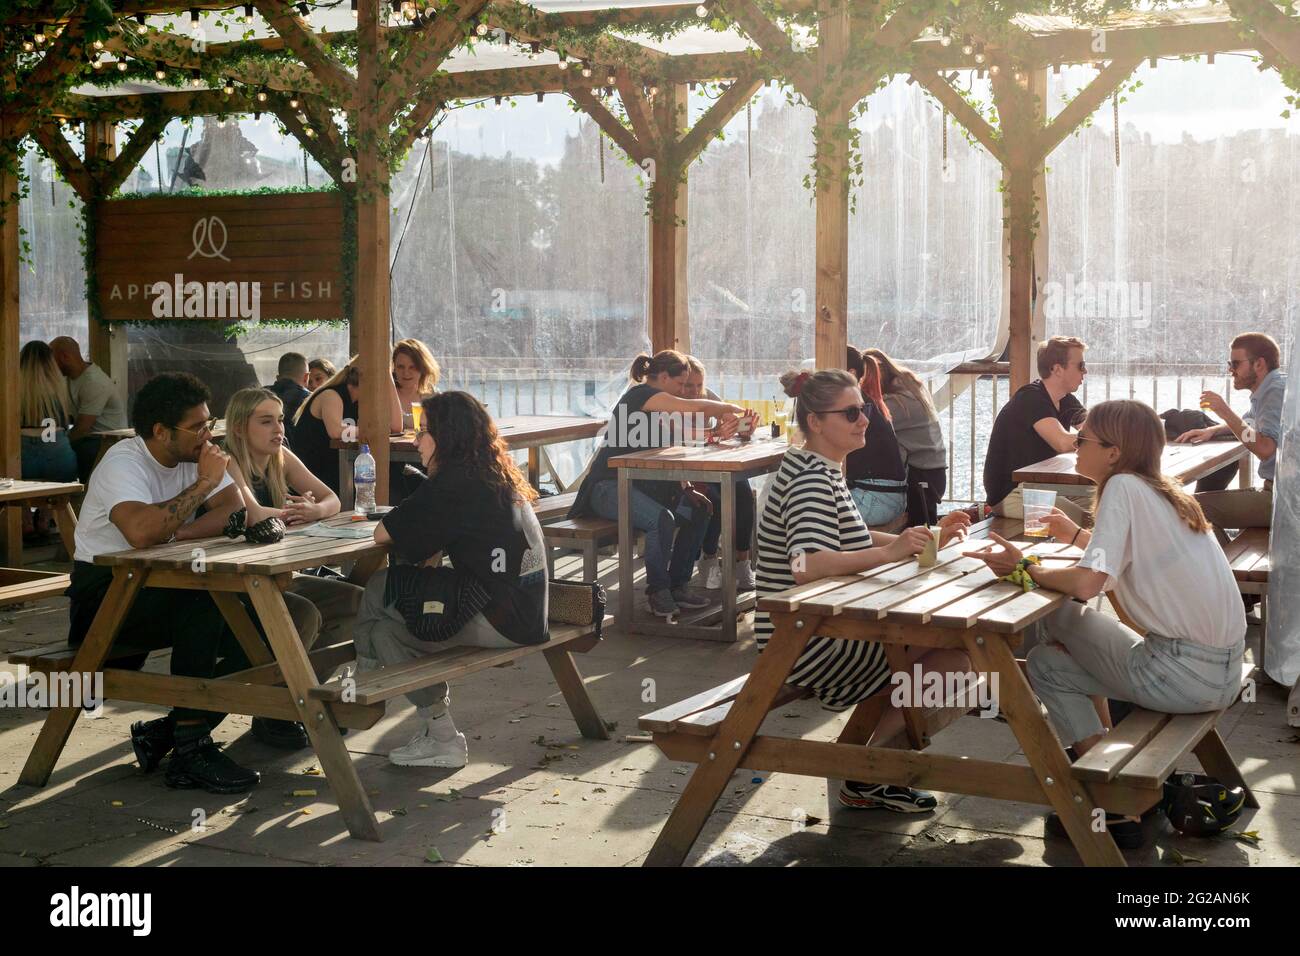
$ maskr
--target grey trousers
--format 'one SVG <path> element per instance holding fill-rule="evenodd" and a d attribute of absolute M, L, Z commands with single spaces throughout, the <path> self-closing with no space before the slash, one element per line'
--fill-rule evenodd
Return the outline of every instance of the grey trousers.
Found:
<path fill-rule="evenodd" d="M 1239 693 L 1244 639 L 1225 649 L 1149 634 L 1144 638 L 1118 621 L 1086 605 L 1070 601 L 1026 630 L 1027 670 L 1031 685 L 1042 701 L 1064 745 L 1068 746 L 1104 731 L 1090 698 L 1098 695 L 1131 702 L 1148 710 L 1169 714 L 1214 712 L 1230 705 Z"/>
<path fill-rule="evenodd" d="M 382 666 L 394 666 L 422 657 L 446 646 L 463 645 L 496 648 L 516 647 L 516 643 L 501 635 L 480 612 L 447 641 L 435 643 L 420 640 L 410 633 L 400 612 L 394 607 L 384 606 L 384 594 L 387 571 L 382 569 L 372 577 L 364 591 L 353 631 L 353 637 L 357 656 L 378 660 Z M 406 696 L 416 707 L 432 709 L 432 716 L 442 716 L 449 703 L 449 688 L 445 682 L 410 692 Z"/>
<path fill-rule="evenodd" d="M 285 602 L 304 647 L 311 649 L 323 636 L 325 645 L 344 639 L 350 631 L 362 600 L 363 588 L 341 580 L 322 578 L 311 575 L 296 574 L 284 595 Z"/>

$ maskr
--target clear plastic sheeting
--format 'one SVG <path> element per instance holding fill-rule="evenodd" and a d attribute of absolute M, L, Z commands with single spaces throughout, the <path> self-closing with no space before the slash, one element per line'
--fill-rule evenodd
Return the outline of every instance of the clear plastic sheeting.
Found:
<path fill-rule="evenodd" d="M 1077 335 L 1087 341 L 1089 374 L 1081 399 L 1088 405 L 1109 398 L 1139 398 L 1158 409 L 1195 408 L 1202 389 L 1222 392 L 1239 414 L 1246 409 L 1250 395 L 1231 391 L 1225 364 L 1233 336 L 1250 330 L 1269 333 L 1288 351 L 1300 302 L 1300 236 L 1294 226 L 1300 214 L 1300 126 L 1282 117 L 1287 91 L 1274 71 L 1259 72 L 1250 56 L 1220 54 L 1214 63 L 1161 59 L 1155 69 L 1145 62 L 1133 75 L 1142 87 L 1119 93 L 1119 165 L 1116 161 L 1114 100 L 1108 99 L 1091 118 L 1091 125 L 1068 137 L 1047 159 L 1049 267 L 1043 292 L 1047 334 Z M 1082 65 L 1050 77 L 1049 110 L 1053 116 L 1097 74 Z"/>
<path fill-rule="evenodd" d="M 82 202 L 76 192 L 61 179 L 52 161 L 31 149 L 24 158 L 30 191 L 19 204 L 20 241 L 24 244 L 26 261 L 19 264 L 20 328 L 22 342 L 38 338 L 46 342 L 64 334 L 85 343 L 88 333 L 85 260 L 81 240 Z"/>
<path fill-rule="evenodd" d="M 1273 519 L 1270 540 L 1270 574 L 1268 598 L 1267 640 L 1265 646 L 1264 669 L 1270 678 L 1282 685 L 1292 688 L 1300 678 L 1300 380 L 1294 370 L 1295 349 L 1284 351 L 1283 368 L 1290 372 L 1284 406 L 1275 480 Z M 1293 341 L 1300 336 L 1300 315 L 1296 315 L 1292 325 Z"/>

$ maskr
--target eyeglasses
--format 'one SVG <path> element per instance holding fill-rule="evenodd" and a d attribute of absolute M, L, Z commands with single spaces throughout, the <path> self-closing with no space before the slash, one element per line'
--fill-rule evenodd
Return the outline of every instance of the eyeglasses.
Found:
<path fill-rule="evenodd" d="M 1098 439 L 1082 436 L 1076 436 L 1074 439 L 1074 448 L 1077 452 L 1080 449 L 1083 442 L 1095 442 L 1103 447 L 1115 447 L 1110 443 Z"/>
<path fill-rule="evenodd" d="M 213 416 L 205 421 L 199 429 L 193 429 L 178 425 L 172 427 L 176 429 L 200 436 L 211 436 L 220 418 Z"/>
<path fill-rule="evenodd" d="M 1077 366 L 1078 370 L 1082 373 L 1086 373 L 1087 369 L 1086 362 L 1081 360 Z"/>
<path fill-rule="evenodd" d="M 1234 371 L 1238 364 L 1249 362 L 1249 359 L 1229 359 L 1227 362 L 1227 366 L 1230 371 Z"/>
<path fill-rule="evenodd" d="M 822 412 L 818 412 L 819 415 L 834 414 L 840 414 L 844 415 L 847 422 L 852 423 L 856 422 L 860 416 L 865 417 L 869 419 L 870 415 L 867 405 L 857 405 L 842 409 L 829 410 Z"/>

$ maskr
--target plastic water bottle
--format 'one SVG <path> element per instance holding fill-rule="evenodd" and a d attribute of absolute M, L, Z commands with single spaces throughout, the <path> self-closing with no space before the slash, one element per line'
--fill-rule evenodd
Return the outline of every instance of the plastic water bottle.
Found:
<path fill-rule="evenodd" d="M 365 514 L 373 514 L 376 509 L 375 489 L 376 473 L 376 461 L 370 453 L 368 444 L 362 444 L 360 452 L 354 464 L 355 512 Z"/>

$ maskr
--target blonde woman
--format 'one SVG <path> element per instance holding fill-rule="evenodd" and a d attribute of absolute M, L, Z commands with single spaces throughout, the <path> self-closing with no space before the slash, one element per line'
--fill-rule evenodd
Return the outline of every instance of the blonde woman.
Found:
<path fill-rule="evenodd" d="M 348 363 L 313 392 L 299 407 L 293 419 L 293 446 L 296 454 L 311 472 L 337 495 L 340 485 L 338 449 L 331 447 L 331 441 L 344 438 L 345 429 L 355 430 L 356 441 L 379 440 L 380 436 L 368 437 L 359 430 L 360 412 L 359 404 L 361 377 L 360 356 L 353 356 Z M 402 412 L 396 390 L 390 379 L 388 415 L 390 434 L 402 432 Z"/>
<path fill-rule="evenodd" d="M 281 516 L 290 527 L 324 519 L 340 512 L 339 498 L 284 444 L 285 426 L 282 401 L 273 393 L 259 387 L 238 390 L 230 399 L 225 414 L 227 433 L 225 444 L 230 460 L 227 470 L 244 499 L 251 524 L 267 515 Z M 327 645 L 349 635 L 364 589 L 337 578 L 296 573 L 284 597 L 305 646 L 310 647 L 323 636 Z M 294 749 L 308 745 L 304 729 L 291 721 L 254 720 L 254 734 L 265 743 Z"/>
<path fill-rule="evenodd" d="M 67 426 L 71 416 L 71 404 L 65 380 L 55 361 L 53 352 L 44 341 L 35 340 L 25 344 L 20 353 L 20 399 L 21 477 L 25 479 L 70 482 L 77 481 L 77 459 L 67 435 Z M 50 529 L 48 509 L 37 509 L 34 521 L 31 510 L 23 508 L 23 533 L 25 537 L 46 535 Z"/>
<path fill-rule="evenodd" d="M 880 370 L 880 386 L 907 473 L 907 508 L 909 525 L 935 524 L 937 520 L 937 508 L 945 493 L 947 484 L 947 451 L 940 423 L 927 386 L 914 372 L 879 349 L 864 349 L 862 355 L 874 358 Z"/>
<path fill-rule="evenodd" d="M 441 375 L 441 369 L 428 347 L 418 339 L 409 338 L 399 341 L 394 347 L 392 355 L 392 373 L 402 411 L 404 430 L 413 428 L 411 407 L 434 393 Z"/>
<path fill-rule="evenodd" d="M 1230 705 L 1239 693 L 1246 621 L 1230 567 L 1197 501 L 1159 470 L 1165 437 L 1164 425 L 1151 407 L 1133 400 L 1115 400 L 1092 407 L 1075 438 L 1078 472 L 1096 482 L 1095 527 L 1085 531 L 1058 509 L 1047 519 L 1054 538 L 1081 547 L 1085 555 L 1071 568 L 1024 564 L 1035 583 L 1085 601 L 1112 590 L 1133 622 L 1145 631 L 1145 636 L 1086 604 L 1069 601 L 1026 633 L 1028 676 L 1065 744 L 1081 756 L 1103 739 L 1108 721 L 1103 697 L 1126 701 L 1157 712 L 1172 714 L 1212 712 Z M 1023 561 L 1018 548 L 993 534 L 994 544 L 976 552 L 996 574 L 1007 574 Z M 1119 846 L 1136 847 L 1142 842 L 1138 822 L 1110 816 L 1108 825 Z"/>

